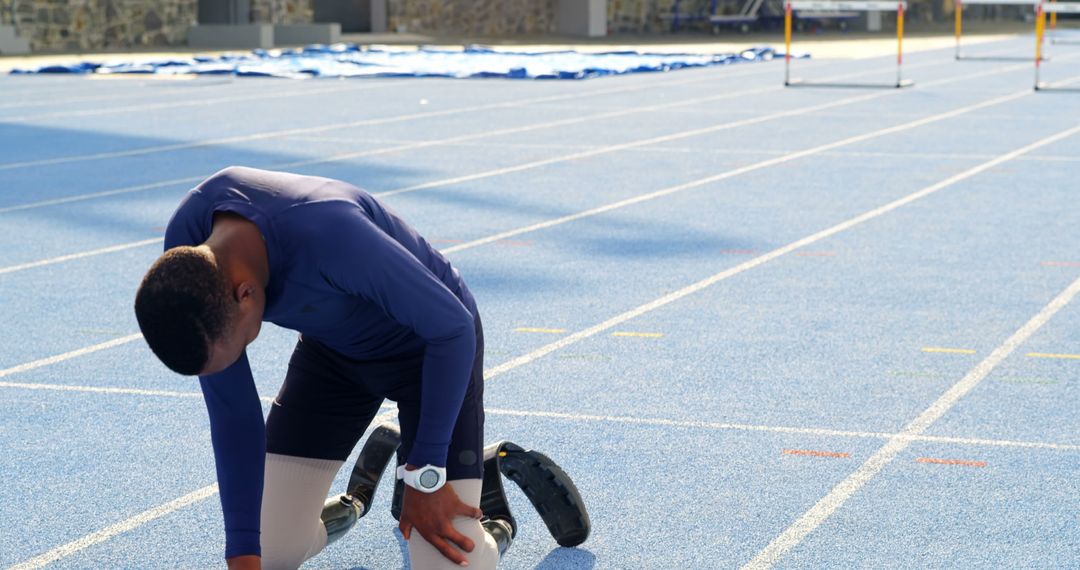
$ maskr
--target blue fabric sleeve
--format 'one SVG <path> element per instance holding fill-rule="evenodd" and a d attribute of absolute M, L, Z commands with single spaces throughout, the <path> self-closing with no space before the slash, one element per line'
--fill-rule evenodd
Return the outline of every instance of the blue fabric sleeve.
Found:
<path fill-rule="evenodd" d="M 254 383 L 246 351 L 237 362 L 223 371 L 213 375 L 200 377 L 200 383 L 208 411 L 226 534 L 226 558 L 244 555 L 260 555 L 260 522 L 266 446 L 265 427 L 261 403 Z"/>
<path fill-rule="evenodd" d="M 422 370 L 420 418 L 416 437 L 407 460 L 411 464 L 445 466 L 451 437 L 469 382 L 476 349 L 476 342 L 473 316 L 454 294 L 408 250 L 376 226 L 360 208 L 346 209 L 338 207 L 325 209 L 325 216 L 311 216 L 321 226 L 312 233 L 319 236 L 316 253 L 323 276 L 333 286 L 344 292 L 364 298 L 378 305 L 391 318 L 414 331 L 426 344 Z"/>
<path fill-rule="evenodd" d="M 250 554 L 260 555 L 260 521 L 266 446 L 264 420 L 261 405 L 245 351 L 237 362 L 222 372 L 199 378 L 208 412 L 226 534 L 226 558 Z M 165 235 L 165 250 L 184 245 L 193 246 L 200 244 L 208 237 L 205 225 L 209 206 L 199 194 L 192 192 L 185 196 L 169 223 Z"/>

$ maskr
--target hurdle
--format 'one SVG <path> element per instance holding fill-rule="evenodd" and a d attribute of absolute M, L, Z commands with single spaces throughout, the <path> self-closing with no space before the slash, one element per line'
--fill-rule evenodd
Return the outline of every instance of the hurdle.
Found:
<path fill-rule="evenodd" d="M 962 51 L 963 14 L 965 5 L 1004 5 L 1027 6 L 1033 8 L 1033 14 L 1042 0 L 956 0 L 955 5 L 955 60 L 985 60 L 1008 61 L 1025 60 L 1029 58 L 1022 56 L 1011 57 L 1005 56 L 982 57 L 972 56 L 965 56 Z"/>
<path fill-rule="evenodd" d="M 1035 34 L 1036 38 L 1035 55 L 1035 82 L 1034 87 L 1035 91 L 1046 91 L 1050 90 L 1061 91 L 1080 91 L 1080 88 L 1054 86 L 1041 81 L 1041 63 L 1045 60 L 1042 55 L 1047 26 L 1047 13 L 1051 14 L 1051 21 L 1057 13 L 1071 14 L 1080 14 L 1080 3 L 1051 2 L 1038 4 L 1036 11 Z"/>
<path fill-rule="evenodd" d="M 914 85 L 913 81 L 902 78 L 903 48 L 904 16 L 907 5 L 906 1 L 794 0 L 787 0 L 785 4 L 785 72 L 784 83 L 785 87 L 802 85 L 833 87 L 892 87 L 899 88 Z M 809 83 L 802 80 L 791 78 L 792 40 L 792 19 L 795 11 L 813 13 L 815 18 L 827 17 L 831 14 L 847 12 L 897 12 L 897 75 L 895 84 L 850 84 L 828 83 Z"/>
<path fill-rule="evenodd" d="M 1080 45 L 1080 39 L 1072 38 L 1065 38 L 1061 37 L 1057 30 L 1058 11 L 1054 10 L 1047 10 L 1049 22 L 1046 32 L 1051 44 L 1070 45 Z M 1059 0 L 1050 0 L 1050 5 L 1056 5 Z M 1070 13 L 1067 9 L 1061 13 Z"/>

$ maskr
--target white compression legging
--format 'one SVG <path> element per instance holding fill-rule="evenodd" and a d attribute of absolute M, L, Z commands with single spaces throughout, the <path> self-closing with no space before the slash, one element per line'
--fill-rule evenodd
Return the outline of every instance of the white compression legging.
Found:
<path fill-rule="evenodd" d="M 261 519 L 262 569 L 267 570 L 296 569 L 306 560 L 316 555 L 326 546 L 328 536 L 319 516 L 334 478 L 344 461 L 314 459 L 267 453 Z M 452 522 L 457 530 L 474 541 L 474 551 L 466 554 L 471 570 L 491 570 L 495 568 L 499 557 L 495 541 L 474 518 L 458 517 Z M 415 570 L 447 570 L 461 568 L 446 558 L 414 531 L 408 545 L 411 567 Z M 470 506 L 479 506 L 482 484 L 480 478 L 449 482 L 462 501 Z"/>

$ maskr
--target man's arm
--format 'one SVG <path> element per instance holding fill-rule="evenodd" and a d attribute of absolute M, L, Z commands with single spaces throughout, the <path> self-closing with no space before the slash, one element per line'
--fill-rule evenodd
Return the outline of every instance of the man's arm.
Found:
<path fill-rule="evenodd" d="M 330 284 L 344 292 L 362 297 L 378 305 L 391 318 L 412 330 L 426 342 L 426 349 L 422 368 L 420 414 L 417 435 L 407 460 L 409 464 L 445 466 L 451 436 L 469 381 L 475 356 L 476 342 L 473 317 L 456 296 L 410 252 L 372 223 L 359 207 L 347 209 L 337 206 L 323 209 L 316 246 L 322 273 Z"/>
<path fill-rule="evenodd" d="M 266 445 L 265 428 L 261 405 L 245 351 L 237 362 L 222 372 L 199 378 L 208 411 L 226 533 L 226 554 L 230 568 L 257 568 L 260 551 L 260 520 Z M 197 246 L 209 238 L 205 224 L 210 206 L 199 192 L 192 191 L 185 196 L 169 221 L 165 234 L 164 250 L 179 246 Z M 256 566 L 249 566 L 252 557 Z"/>
<path fill-rule="evenodd" d="M 266 448 L 265 427 L 261 403 L 252 377 L 246 351 L 237 362 L 222 372 L 209 376 L 199 377 L 210 419 L 211 432 L 226 534 L 226 558 L 260 554 L 260 520 Z"/>

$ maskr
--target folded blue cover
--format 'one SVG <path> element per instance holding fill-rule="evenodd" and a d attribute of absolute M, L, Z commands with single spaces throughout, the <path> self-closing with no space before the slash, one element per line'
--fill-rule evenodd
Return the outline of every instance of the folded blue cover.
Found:
<path fill-rule="evenodd" d="M 582 79 L 607 75 L 666 71 L 691 67 L 700 67 L 771 60 L 776 54 L 772 48 L 758 47 L 731 54 L 663 54 L 628 51 L 596 53 L 583 53 L 572 51 L 542 52 L 506 52 L 478 46 L 468 46 L 464 50 L 416 49 L 398 49 L 360 46 L 353 44 L 313 45 L 301 49 L 279 50 L 256 50 L 244 55 L 196 56 L 189 58 L 162 61 L 100 64 L 85 62 L 69 65 L 53 65 L 32 69 L 14 69 L 13 74 L 69 73 L 80 74 L 178 74 L 254 76 L 294 78 L 309 77 L 430 77 L 540 79 Z"/>

